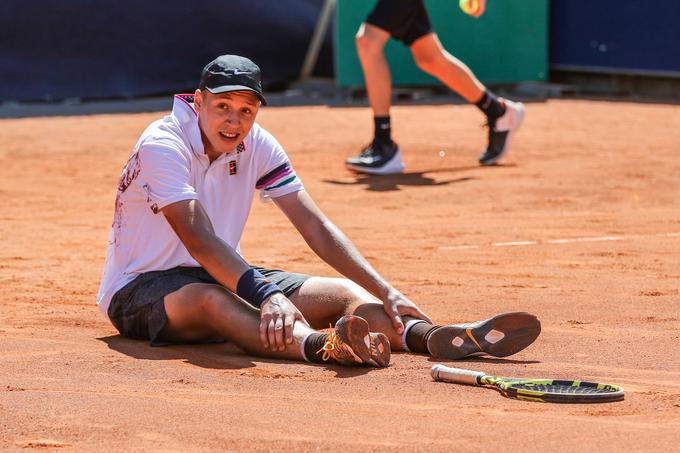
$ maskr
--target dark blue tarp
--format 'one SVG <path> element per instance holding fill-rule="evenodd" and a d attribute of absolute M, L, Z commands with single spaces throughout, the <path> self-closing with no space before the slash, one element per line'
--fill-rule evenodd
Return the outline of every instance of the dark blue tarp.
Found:
<path fill-rule="evenodd" d="M 550 65 L 558 69 L 578 69 L 639 74 L 674 74 L 680 76 L 680 0 L 595 0 L 591 1 L 573 0 L 551 0 L 550 41 Z"/>
<path fill-rule="evenodd" d="M 195 89 L 202 67 L 216 56 L 229 53 L 248 56 L 261 66 L 265 88 L 280 86 L 295 79 L 299 72 L 324 0 L 154 0 L 150 1 L 130 0 L 101 1 L 93 0 L 1 0 L 0 5 L 0 101 L 58 100 L 72 98 L 81 99 L 131 97 L 169 93 Z M 332 75 L 332 53 L 329 30 L 316 70 L 318 75 Z"/>

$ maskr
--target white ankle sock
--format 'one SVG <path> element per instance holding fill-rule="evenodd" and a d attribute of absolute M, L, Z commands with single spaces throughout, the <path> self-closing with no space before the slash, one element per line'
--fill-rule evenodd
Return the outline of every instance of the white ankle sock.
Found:
<path fill-rule="evenodd" d="M 426 321 L 418 319 L 412 319 L 408 321 L 407 321 L 405 325 L 404 330 L 401 337 L 401 341 L 403 349 L 408 352 L 411 352 L 407 345 L 406 338 L 409 331 L 414 325 L 419 323 L 426 322 Z"/>
<path fill-rule="evenodd" d="M 314 332 L 310 332 L 305 335 L 300 343 L 300 349 L 302 357 L 305 361 L 310 362 L 312 361 L 306 356 L 305 352 L 305 348 L 306 342 L 309 337 Z"/>

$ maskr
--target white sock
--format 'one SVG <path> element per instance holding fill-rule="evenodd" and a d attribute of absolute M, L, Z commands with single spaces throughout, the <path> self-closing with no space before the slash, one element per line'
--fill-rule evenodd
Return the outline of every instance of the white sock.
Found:
<path fill-rule="evenodd" d="M 419 323 L 426 322 L 426 321 L 418 319 L 412 319 L 408 321 L 407 321 L 405 325 L 404 330 L 401 337 L 401 341 L 403 349 L 408 352 L 411 352 L 407 345 L 406 338 L 409 331 L 415 324 Z"/>
<path fill-rule="evenodd" d="M 311 334 L 316 332 L 308 332 L 303 338 L 300 344 L 300 349 L 302 357 L 305 361 L 310 362 L 312 361 L 307 358 L 307 357 L 305 353 L 305 345 L 307 340 Z"/>

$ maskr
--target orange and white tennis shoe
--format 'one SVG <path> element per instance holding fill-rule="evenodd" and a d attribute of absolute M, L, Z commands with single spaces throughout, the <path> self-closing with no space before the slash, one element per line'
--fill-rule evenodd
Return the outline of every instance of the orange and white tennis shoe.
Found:
<path fill-rule="evenodd" d="M 368 324 L 363 318 L 352 315 L 345 315 L 337 321 L 334 331 L 330 333 L 328 338 L 319 352 L 324 351 L 322 358 L 325 361 L 333 360 L 342 365 L 367 365 L 377 367 L 385 367 L 389 366 L 391 350 L 388 338 L 383 333 L 370 333 Z"/>

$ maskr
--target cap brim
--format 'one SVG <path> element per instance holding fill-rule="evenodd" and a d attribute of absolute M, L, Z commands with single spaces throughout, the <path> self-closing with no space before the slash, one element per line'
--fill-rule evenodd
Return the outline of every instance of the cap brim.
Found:
<path fill-rule="evenodd" d="M 227 92 L 244 91 L 249 91 L 255 93 L 263 105 L 267 105 L 266 100 L 262 94 L 255 90 L 249 87 L 241 85 L 225 85 L 220 87 L 210 88 L 206 87 L 207 90 L 213 94 L 219 94 Z"/>

